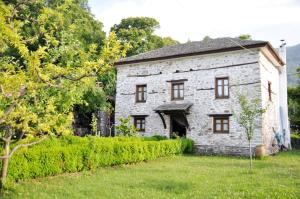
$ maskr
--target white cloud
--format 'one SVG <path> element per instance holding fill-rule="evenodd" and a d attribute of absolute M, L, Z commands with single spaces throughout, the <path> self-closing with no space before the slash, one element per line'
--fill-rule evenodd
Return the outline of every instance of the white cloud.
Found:
<path fill-rule="evenodd" d="M 156 33 L 163 36 L 170 36 L 182 42 L 189 40 L 201 40 L 204 36 L 208 35 L 212 37 L 235 36 L 242 34 L 250 34 L 256 39 L 269 40 L 277 47 L 280 39 L 285 38 L 290 45 L 300 43 L 300 7 L 299 0 L 205 0 L 122 0 L 104 1 L 90 0 L 91 9 L 97 18 L 104 23 L 105 31 L 108 32 L 111 26 L 120 22 L 121 19 L 132 16 L 147 16 L 156 18 L 160 22 L 161 27 Z"/>

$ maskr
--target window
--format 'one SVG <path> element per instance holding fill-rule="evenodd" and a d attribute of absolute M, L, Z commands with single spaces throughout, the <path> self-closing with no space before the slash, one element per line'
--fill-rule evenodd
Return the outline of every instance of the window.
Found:
<path fill-rule="evenodd" d="M 229 116 L 217 116 L 219 117 L 214 117 L 213 120 L 213 127 L 214 133 L 229 133 Z"/>
<path fill-rule="evenodd" d="M 215 87 L 215 94 L 216 98 L 229 98 L 229 79 L 228 77 L 225 77 L 221 78 L 216 78 Z"/>
<path fill-rule="evenodd" d="M 171 100 L 183 100 L 184 98 L 184 83 L 182 82 L 172 82 L 171 89 Z"/>
<path fill-rule="evenodd" d="M 272 93 L 271 82 L 268 82 L 268 93 L 269 101 L 272 101 Z"/>
<path fill-rule="evenodd" d="M 145 117 L 143 116 L 135 116 L 134 119 L 134 126 L 139 130 L 137 131 L 144 132 L 145 130 Z"/>
<path fill-rule="evenodd" d="M 136 102 L 146 102 L 147 94 L 147 85 L 137 85 L 136 88 Z"/>

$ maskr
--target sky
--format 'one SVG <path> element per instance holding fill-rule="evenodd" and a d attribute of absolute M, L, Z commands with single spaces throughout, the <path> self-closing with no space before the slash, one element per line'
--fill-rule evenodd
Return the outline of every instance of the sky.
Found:
<path fill-rule="evenodd" d="M 279 47 L 281 39 L 285 39 L 288 46 L 292 46 L 300 43 L 300 0 L 89 0 L 89 5 L 96 18 L 104 24 L 104 29 L 107 33 L 114 24 L 120 23 L 121 19 L 129 17 L 143 16 L 152 17 L 159 21 L 161 27 L 154 33 L 164 37 L 169 36 L 183 43 L 189 41 L 197 41 L 202 40 L 206 35 L 212 38 L 223 37 L 235 37 L 244 34 L 250 34 L 254 40 L 266 40 L 271 42 L 274 47 Z"/>

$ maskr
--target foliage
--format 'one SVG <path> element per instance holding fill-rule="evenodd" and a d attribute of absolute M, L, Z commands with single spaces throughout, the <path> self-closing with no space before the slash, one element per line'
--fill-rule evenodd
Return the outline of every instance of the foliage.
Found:
<path fill-rule="evenodd" d="M 121 118 L 119 119 L 120 123 L 117 127 L 116 125 L 116 129 L 119 135 L 127 136 L 131 137 L 132 136 L 137 136 L 138 132 L 138 130 L 131 122 L 131 117 L 127 117 L 129 118 Z"/>
<path fill-rule="evenodd" d="M 239 95 L 238 99 L 239 99 L 240 108 L 240 112 L 239 113 L 235 113 L 235 119 L 236 117 L 238 123 L 244 128 L 247 139 L 249 143 L 249 151 L 250 165 L 250 169 L 252 169 L 252 160 L 251 141 L 253 137 L 255 127 L 256 123 L 256 119 L 260 117 L 267 110 L 263 108 L 262 109 L 260 99 L 255 98 L 249 101 L 245 95 Z"/>
<path fill-rule="evenodd" d="M 114 32 L 104 41 L 100 51 L 100 46 L 93 42 L 100 42 L 98 36 L 88 41 L 84 39 L 87 32 L 94 28 L 97 36 L 101 24 L 91 22 L 90 30 L 83 30 L 82 23 L 92 18 L 87 9 L 81 9 L 85 1 L 72 1 L 68 0 L 62 1 L 50 1 L 46 0 L 32 1 L 18 1 L 0 1 L 0 90 L 0 137 L 4 142 L 3 161 L 2 171 L 7 170 L 8 160 L 18 147 L 11 150 L 9 146 L 12 140 L 20 134 L 19 138 L 26 137 L 33 137 L 48 134 L 71 134 L 72 110 L 75 104 L 84 104 L 83 93 L 95 85 L 96 76 L 100 76 L 110 69 L 114 62 L 124 55 L 124 49 L 116 39 Z M 2 186 L 4 181 L 6 172 L 2 172 L 1 178 Z"/>
<path fill-rule="evenodd" d="M 300 149 L 300 134 L 291 134 L 291 141 L 292 149 Z"/>
<path fill-rule="evenodd" d="M 67 6 L 67 9 L 61 9 L 60 12 L 61 16 L 57 19 L 50 15 L 50 20 L 43 18 L 46 24 L 45 31 L 48 31 L 52 25 L 55 32 L 52 40 L 57 43 L 57 49 L 51 49 L 51 54 L 49 55 L 57 65 L 58 63 L 63 67 L 67 66 L 72 67 L 81 67 L 81 64 L 79 56 L 85 56 L 79 51 L 81 50 L 88 51 L 92 49 L 91 58 L 96 60 L 100 57 L 105 44 L 105 32 L 102 30 L 103 26 L 101 22 L 95 20 L 88 7 L 87 0 L 60 1 L 56 0 L 48 1 L 44 0 L 38 1 L 27 1 L 26 3 L 19 0 L 13 1 L 3 1 L 13 7 L 17 14 L 16 18 L 26 22 L 20 28 L 20 32 L 25 39 L 35 37 L 27 46 L 29 50 L 35 50 L 40 46 L 44 46 L 45 40 L 40 30 L 40 23 L 36 22 L 36 20 L 41 18 L 46 9 L 49 13 L 56 10 L 58 6 Z M 78 114 L 88 117 L 97 109 L 101 109 L 111 107 L 107 100 L 106 92 L 101 91 L 101 93 L 92 91 L 90 90 L 95 90 L 95 85 L 91 82 L 90 87 L 78 92 L 84 94 L 78 102 Z M 16 51 L 12 49 L 7 52 L 8 54 L 16 56 Z M 103 73 L 98 75 L 98 79 L 108 74 L 104 70 Z M 51 23 L 59 20 L 59 24 Z M 107 71 L 111 71 L 110 67 Z"/>
<path fill-rule="evenodd" d="M 107 96 L 105 92 L 102 88 L 97 87 L 93 85 L 86 89 L 83 95 L 83 101 L 79 107 L 77 108 L 79 109 L 78 111 L 84 115 L 87 114 L 93 113 L 97 110 L 104 110 L 110 107 L 110 105 L 108 101 L 107 100 Z"/>
<path fill-rule="evenodd" d="M 256 98 L 249 101 L 245 95 L 239 95 L 239 102 L 241 109 L 240 114 L 239 112 L 236 116 L 237 119 L 239 124 L 244 128 L 245 128 L 245 132 L 247 137 L 247 140 L 251 140 L 253 137 L 253 135 L 255 127 L 255 122 L 256 118 L 261 116 L 266 110 L 262 108 L 261 107 L 261 103 L 260 99 L 256 99 Z"/>
<path fill-rule="evenodd" d="M 182 148 L 185 150 L 182 152 L 187 153 L 193 153 L 194 151 L 194 141 L 190 139 L 183 138 L 179 139 L 181 140 Z"/>
<path fill-rule="evenodd" d="M 81 40 L 77 40 L 77 31 L 76 23 L 68 24 L 65 20 L 64 16 L 69 12 L 72 5 L 71 1 L 65 1 L 50 8 L 43 6 L 47 1 L 39 1 L 35 3 L 24 4 L 24 9 L 15 14 L 13 5 L 0 4 L 2 13 L 0 18 L 1 34 L 0 42 L 2 43 L 0 51 L 5 55 L 0 57 L 1 67 L 1 71 L 0 82 L 1 86 L 0 109 L 0 116 L 3 126 L 9 126 L 16 130 L 18 129 L 25 133 L 36 134 L 37 132 L 50 133 L 69 133 L 72 119 L 71 108 L 74 104 L 83 102 L 82 99 L 84 91 L 95 84 L 95 79 L 91 76 L 103 74 L 109 69 L 112 63 L 120 58 L 121 52 L 121 47 L 115 40 L 115 35 L 111 34 L 108 40 L 106 40 L 100 56 L 97 56 L 96 50 L 97 46 L 92 43 L 87 50 L 84 48 Z M 34 16 L 27 17 L 24 13 L 30 13 L 31 5 L 39 8 L 37 13 L 33 13 Z M 36 32 L 31 32 L 31 36 L 26 32 L 28 23 L 35 25 Z M 6 114 L 11 107 L 13 110 L 10 114 Z"/>
<path fill-rule="evenodd" d="M 147 17 L 131 17 L 122 19 L 120 23 L 113 26 L 110 30 L 115 32 L 120 42 L 124 45 L 129 45 L 130 47 L 127 52 L 126 56 L 130 56 L 142 53 L 159 48 L 164 46 L 178 44 L 178 42 L 169 37 L 162 38 L 154 34 L 154 31 L 159 28 L 159 23 L 156 19 Z"/>
<path fill-rule="evenodd" d="M 205 36 L 202 40 L 203 42 L 207 42 L 212 39 L 211 37 L 207 36 Z"/>
<path fill-rule="evenodd" d="M 245 172 L 245 167 L 248 162 L 246 158 L 214 156 L 199 156 L 183 155 L 162 158 L 152 161 L 124 166 L 104 167 L 91 172 L 85 172 L 73 174 L 66 174 L 52 177 L 29 180 L 14 184 L 3 199 L 8 199 L 41 198 L 45 199 L 60 198 L 96 198 L 120 198 L 124 199 L 143 198 L 154 198 L 161 199 L 172 198 L 176 199 L 183 198 L 205 198 L 209 199 L 213 198 L 256 199 L 295 199 L 299 198 L 300 192 L 299 186 L 300 178 L 300 151 L 293 151 L 283 152 L 275 156 L 271 156 L 263 160 L 254 160 L 256 166 L 252 173 Z"/>
<path fill-rule="evenodd" d="M 156 141 L 165 140 L 169 139 L 165 136 L 157 135 L 153 135 L 155 136 L 147 137 L 143 137 L 143 140 L 148 141 Z"/>
<path fill-rule="evenodd" d="M 116 70 L 113 66 L 111 69 L 107 70 L 105 74 L 98 77 L 98 81 L 102 83 L 102 86 L 103 90 L 108 98 L 108 100 L 112 101 L 114 100 L 114 96 L 116 91 Z"/>
<path fill-rule="evenodd" d="M 98 133 L 97 124 L 97 118 L 95 114 L 92 114 L 92 120 L 91 125 L 93 134 L 96 135 L 100 135 L 100 133 Z"/>
<path fill-rule="evenodd" d="M 289 87 L 288 90 L 288 98 L 289 116 L 290 122 L 292 130 L 300 132 L 300 85 L 295 86 L 297 87 Z M 298 71 L 300 71 L 300 67 L 299 66 Z"/>
<path fill-rule="evenodd" d="M 31 38 L 40 34 L 45 34 L 40 30 L 45 31 L 49 30 L 52 31 L 56 31 L 54 35 L 55 40 L 62 42 L 64 41 L 68 42 L 70 37 L 79 42 L 74 43 L 75 49 L 61 48 L 62 53 L 58 54 L 61 63 L 69 61 L 70 62 L 74 62 L 73 56 L 79 55 L 74 50 L 78 48 L 88 50 L 91 45 L 96 45 L 95 51 L 95 58 L 101 54 L 101 49 L 103 48 L 105 39 L 105 33 L 102 29 L 103 25 L 100 21 L 95 20 L 88 7 L 88 0 L 52 0 L 50 1 L 46 0 L 32 1 L 10 0 L 5 0 L 3 2 L 11 6 L 16 13 L 15 19 L 16 18 L 24 23 L 20 26 L 23 38 Z M 30 50 L 37 49 L 40 45 L 44 45 L 45 41 L 43 37 L 40 36 L 30 41 Z M 41 22 L 44 26 L 44 29 L 40 29 Z M 58 10 L 58 14 L 54 12 Z M 49 18 L 45 16 L 49 14 Z M 62 8 L 59 10 L 56 8 Z M 71 28 L 72 32 L 70 32 Z M 71 33 L 71 35 L 67 34 Z"/>
<path fill-rule="evenodd" d="M 252 40 L 252 39 L 251 35 L 247 34 L 243 34 L 237 37 L 240 39 L 243 40 Z"/>
<path fill-rule="evenodd" d="M 183 153 L 181 152 L 189 151 L 190 140 L 172 140 L 150 141 L 144 141 L 140 138 L 118 138 L 88 137 L 82 138 L 74 136 L 64 136 L 60 139 L 54 138 L 48 139 L 42 143 L 29 148 L 24 148 L 18 151 L 12 158 L 10 162 L 11 168 L 9 171 L 9 178 L 12 180 L 17 180 L 55 175 L 67 172 L 75 172 L 93 169 L 103 166 L 108 166 L 131 163 L 154 159 L 160 157 Z"/>

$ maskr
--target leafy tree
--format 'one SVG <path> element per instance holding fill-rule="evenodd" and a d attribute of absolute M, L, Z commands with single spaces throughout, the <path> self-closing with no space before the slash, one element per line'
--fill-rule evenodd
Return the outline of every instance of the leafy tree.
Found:
<path fill-rule="evenodd" d="M 5 186 L 9 160 L 19 148 L 29 146 L 40 142 L 49 136 L 54 135 L 71 133 L 72 111 L 74 105 L 83 103 L 83 94 L 95 85 L 96 78 L 110 69 L 114 62 L 124 55 L 124 50 L 113 33 L 104 42 L 101 52 L 97 52 L 97 44 L 85 42 L 78 38 L 77 31 L 80 23 L 70 22 L 64 18 L 72 11 L 73 2 L 68 0 L 64 1 L 56 1 L 41 0 L 37 1 L 12 1 L 16 3 L 0 1 L 0 118 L 0 138 L 2 142 L 3 150 L 2 155 L 1 188 Z M 18 138 L 23 140 L 18 142 Z"/>
<path fill-rule="evenodd" d="M 87 5 L 87 0 L 73 0 L 68 2 L 68 9 L 61 11 L 63 17 L 59 19 L 62 22 L 56 28 L 53 36 L 59 43 L 67 43 L 68 49 L 61 45 L 58 49 L 53 50 L 53 51 L 49 57 L 56 60 L 57 64 L 72 66 L 79 65 L 77 57 L 79 52 L 75 49 L 82 48 L 80 49 L 88 50 L 92 44 L 94 47 L 93 58 L 96 59 L 100 56 L 103 46 L 105 37 L 105 33 L 102 29 L 103 27 L 102 23 L 94 19 Z M 25 1 L 17 0 L 5 0 L 4 2 L 12 6 L 17 14 L 17 18 L 21 21 L 24 21 L 24 25 L 22 25 L 22 36 L 27 37 L 32 37 L 41 34 L 39 27 L 39 23 L 34 20 L 39 18 L 41 12 L 45 9 L 51 9 L 61 5 L 65 2 L 65 0 L 35 1 L 26 1 L 26 3 L 21 3 Z M 96 110 L 95 107 L 99 109 L 107 105 L 106 100 L 105 92 L 101 91 L 97 89 L 98 92 L 91 92 L 92 88 L 85 91 L 83 100 L 88 102 L 83 105 L 78 104 L 74 110 L 74 114 L 82 116 L 79 119 L 89 121 L 93 112 Z M 44 40 L 40 37 L 31 42 L 31 44 L 27 46 L 31 50 L 36 50 L 40 45 L 44 45 Z M 5 52 L 11 55 L 18 55 L 13 48 L 11 51 L 7 51 Z M 47 23 L 46 27 L 54 25 L 55 24 Z M 67 33 L 72 28 L 72 34 Z M 99 105 L 99 101 L 103 102 L 105 103 Z M 95 99 L 92 104 L 91 99 Z M 72 41 L 74 45 L 70 45 Z M 96 98 L 100 96 L 103 98 Z"/>
<path fill-rule="evenodd" d="M 95 44 L 98 46 L 96 48 L 97 52 L 95 56 L 100 55 L 101 51 L 105 38 L 105 32 L 101 29 L 104 27 L 102 23 L 94 19 L 93 15 L 91 14 L 87 4 L 88 0 L 70 0 L 68 3 L 68 9 L 60 11 L 63 16 L 57 22 L 61 26 L 54 27 L 54 26 L 58 24 L 53 24 L 49 23 L 44 26 L 53 26 L 55 32 L 54 36 L 57 40 L 61 41 L 68 35 L 62 30 L 67 30 L 72 29 L 72 37 L 76 40 L 81 41 L 76 45 L 79 45 L 86 50 L 90 47 L 91 44 Z M 41 0 L 37 1 L 25 0 L 4 0 L 4 3 L 8 4 L 13 7 L 13 10 L 16 14 L 15 18 L 23 22 L 21 29 L 22 29 L 22 35 L 25 37 L 32 37 L 35 35 L 41 34 L 38 21 L 34 19 L 38 19 L 41 12 L 45 9 L 51 9 L 55 8 L 64 4 L 68 0 Z M 45 42 L 42 37 L 38 37 L 31 41 L 31 45 L 27 47 L 31 50 L 37 49 L 39 45 Z M 69 51 L 67 55 L 72 55 Z M 69 58 L 67 57 L 60 57 L 63 58 Z M 39 20 L 42 20 L 41 16 Z"/>
<path fill-rule="evenodd" d="M 297 132 L 300 132 L 300 85 L 297 86 L 288 88 L 288 101 L 289 113 L 289 117 L 292 129 Z M 297 71 L 300 72 L 300 66 Z M 300 75 L 298 75 L 299 76 L 300 78 Z"/>
<path fill-rule="evenodd" d="M 115 25 L 110 29 L 116 33 L 117 37 L 122 44 L 129 44 L 130 48 L 127 52 L 126 56 L 130 56 L 153 50 L 168 45 L 178 44 L 178 42 L 169 37 L 162 38 L 154 34 L 155 30 L 159 28 L 159 23 L 156 19 L 147 17 L 129 17 L 131 18 L 122 19 L 120 23 Z"/>
<path fill-rule="evenodd" d="M 179 44 L 179 42 L 175 40 L 170 37 L 163 37 L 162 40 L 163 44 L 162 42 L 162 47 L 165 46 L 169 46 L 177 44 Z"/>
<path fill-rule="evenodd" d="M 202 40 L 202 41 L 207 42 L 212 39 L 211 37 L 207 36 L 205 36 Z"/>
<path fill-rule="evenodd" d="M 252 142 L 251 144 L 254 133 L 255 125 L 255 120 L 256 118 L 261 116 L 266 110 L 266 109 L 261 108 L 261 101 L 258 99 L 253 99 L 250 101 L 246 99 L 248 98 L 244 95 L 239 95 L 240 112 L 235 114 L 235 118 L 236 118 L 238 123 L 244 128 L 249 145 L 249 156 L 250 162 L 249 166 L 251 171 L 252 167 Z"/>

